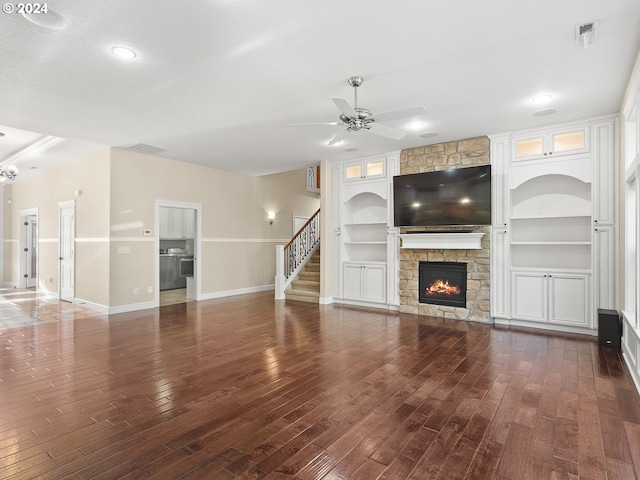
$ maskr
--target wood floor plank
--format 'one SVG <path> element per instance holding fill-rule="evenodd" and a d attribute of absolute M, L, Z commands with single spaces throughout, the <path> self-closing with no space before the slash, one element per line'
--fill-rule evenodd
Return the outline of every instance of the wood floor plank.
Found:
<path fill-rule="evenodd" d="M 8 311 L 0 325 L 20 325 L 0 331 L 0 477 L 15 480 L 39 478 L 100 479 L 176 478 L 329 480 L 336 479 L 518 479 L 563 478 L 579 480 L 636 478 L 640 469 L 640 398 L 618 349 L 600 346 L 591 338 L 352 307 L 275 301 L 270 292 L 181 304 L 125 314 L 105 316 L 69 305 L 38 299 L 34 292 L 0 296 L 0 316 Z M 39 323 L 34 315 L 40 301 L 47 310 L 47 320 Z"/>

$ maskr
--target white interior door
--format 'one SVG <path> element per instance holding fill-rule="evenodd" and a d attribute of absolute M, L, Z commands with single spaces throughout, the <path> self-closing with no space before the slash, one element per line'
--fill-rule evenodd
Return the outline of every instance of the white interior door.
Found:
<path fill-rule="evenodd" d="M 66 203 L 60 205 L 59 231 L 60 235 L 59 243 L 60 253 L 59 259 L 60 263 L 59 270 L 60 282 L 59 280 L 60 299 L 66 301 L 73 302 L 75 294 L 74 289 L 74 246 L 75 242 L 74 221 L 74 212 L 75 208 L 73 203 L 70 204 Z"/>
<path fill-rule="evenodd" d="M 23 223 L 25 244 L 22 254 L 23 258 L 24 271 L 23 276 L 25 280 L 25 288 L 33 288 L 37 286 L 37 215 L 30 215 L 25 218 Z"/>
<path fill-rule="evenodd" d="M 299 230 L 299 229 L 303 227 L 308 220 L 309 220 L 310 216 L 298 215 L 294 214 L 293 217 L 293 235 L 295 235 Z"/>

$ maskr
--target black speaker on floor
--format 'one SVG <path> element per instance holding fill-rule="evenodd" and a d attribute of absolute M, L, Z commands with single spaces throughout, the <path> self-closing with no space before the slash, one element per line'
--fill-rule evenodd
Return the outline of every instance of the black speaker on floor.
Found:
<path fill-rule="evenodd" d="M 604 309 L 598 309 L 598 340 L 600 345 L 620 347 L 621 345 L 622 328 L 620 315 L 616 310 Z"/>

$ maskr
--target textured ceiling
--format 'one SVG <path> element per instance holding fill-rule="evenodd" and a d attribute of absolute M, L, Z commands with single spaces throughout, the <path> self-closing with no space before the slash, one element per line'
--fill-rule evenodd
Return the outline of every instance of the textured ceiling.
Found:
<path fill-rule="evenodd" d="M 47 4 L 65 21 L 63 29 L 43 29 L 17 14 L 0 14 L 0 126 L 6 135 L 0 139 L 0 162 L 19 161 L 21 170 L 40 170 L 104 146 L 123 146 L 141 143 L 164 148 L 161 156 L 256 175 L 302 168 L 324 160 L 342 160 L 426 144 L 538 126 L 617 112 L 640 45 L 640 2 L 636 0 L 541 0 L 534 2 L 506 0 L 454 0 L 438 2 L 417 0 L 193 0 L 186 2 L 163 0 L 111 0 L 107 1 L 61 0 Z M 353 103 L 353 91 L 345 79 L 356 74 L 366 78 L 359 92 L 359 105 L 377 113 L 419 105 L 427 108 L 419 131 L 407 130 L 409 119 L 385 124 L 408 132 L 399 142 L 365 132 L 351 132 L 340 145 L 328 146 L 326 142 L 341 130 L 338 126 L 285 127 L 289 123 L 337 122 L 339 112 L 330 97 L 342 97 Z M 20 143 L 11 144 L 10 134 L 18 129 L 33 133 L 33 142 L 62 138 L 44 154 L 14 156 Z M 585 50 L 575 42 L 576 25 L 597 20 L 597 41 Z M 137 58 L 126 62 L 110 53 L 114 45 L 127 45 L 137 52 Z M 534 105 L 530 99 L 540 92 L 554 95 L 549 105 Z M 533 113 L 546 107 L 557 110 L 553 115 L 537 116 Z M 435 132 L 438 136 L 421 137 L 425 132 Z"/>

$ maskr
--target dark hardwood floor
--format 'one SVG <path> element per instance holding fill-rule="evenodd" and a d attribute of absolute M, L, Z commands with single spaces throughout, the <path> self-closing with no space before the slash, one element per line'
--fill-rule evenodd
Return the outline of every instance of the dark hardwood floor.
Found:
<path fill-rule="evenodd" d="M 271 292 L 168 306 L 159 309 L 112 316 L 73 316 L 68 312 L 57 321 L 0 330 L 0 479 L 115 479 L 119 478 L 308 479 L 634 479 L 640 470 L 640 400 L 617 349 L 600 347 L 592 339 L 494 328 L 486 325 L 362 309 L 273 301 Z"/>

